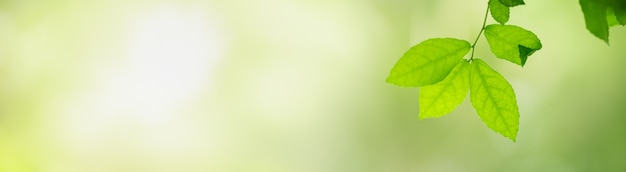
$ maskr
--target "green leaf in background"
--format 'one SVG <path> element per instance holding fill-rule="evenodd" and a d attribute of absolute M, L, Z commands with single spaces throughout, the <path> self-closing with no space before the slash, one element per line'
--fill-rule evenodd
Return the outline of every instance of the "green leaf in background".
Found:
<path fill-rule="evenodd" d="M 579 2 L 583 12 L 586 24 L 586 28 L 594 35 L 604 41 L 608 44 L 609 42 L 608 38 L 609 36 L 609 28 L 607 20 L 606 12 L 607 8 L 605 3 L 595 0 L 580 0 Z"/>
<path fill-rule="evenodd" d="M 615 11 L 614 12 L 612 8 L 607 8 L 606 13 L 606 18 L 608 26 L 609 27 L 616 26 L 614 25 L 619 25 L 620 23 L 617 19 Z"/>
<path fill-rule="evenodd" d="M 479 59 L 474 59 L 471 65 L 469 86 L 470 84 L 470 99 L 480 118 L 486 125 L 494 131 L 510 139 L 515 142 L 519 126 L 519 113 L 515 94 L 512 87 L 504 77 L 490 67 L 483 61 Z"/>
<path fill-rule="evenodd" d="M 614 14 L 621 25 L 626 25 L 626 2 L 623 2 L 622 6 L 614 8 Z"/>
<path fill-rule="evenodd" d="M 507 60 L 519 65 L 524 66 L 529 56 L 536 51 L 542 48 L 542 45 L 536 35 L 530 31 L 524 29 L 520 27 L 512 25 L 500 25 L 494 24 L 486 27 L 485 32 L 485 36 L 490 46 L 492 52 L 499 58 Z"/>
<path fill-rule="evenodd" d="M 467 95 L 469 88 L 469 63 L 467 60 L 461 59 L 456 66 L 444 80 L 433 85 L 425 86 L 420 89 L 419 99 L 420 111 L 419 119 L 434 118 L 443 116 L 453 111 L 458 105 L 462 103 Z"/>
<path fill-rule="evenodd" d="M 470 43 L 466 41 L 452 38 L 433 38 L 422 42 L 409 49 L 399 60 L 392 69 L 386 81 L 401 86 L 411 87 L 431 85 L 441 81 L 446 77 L 462 58 L 465 55 L 470 51 Z"/>
<path fill-rule="evenodd" d="M 523 5 L 525 4 L 523 0 L 499 0 L 501 3 L 502 4 L 508 7 L 513 7 L 519 5 Z"/>
<path fill-rule="evenodd" d="M 495 20 L 501 24 L 506 24 L 504 23 L 508 22 L 510 14 L 510 8 L 504 5 L 498 0 L 490 0 L 489 2 L 489 6 L 491 14 L 491 15 Z"/>

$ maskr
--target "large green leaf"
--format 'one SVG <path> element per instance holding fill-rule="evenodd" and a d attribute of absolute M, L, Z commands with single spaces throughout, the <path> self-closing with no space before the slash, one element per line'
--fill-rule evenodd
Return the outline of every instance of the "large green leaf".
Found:
<path fill-rule="evenodd" d="M 479 59 L 474 59 L 471 65 L 469 86 L 470 84 L 470 99 L 480 118 L 486 125 L 494 131 L 514 141 L 516 140 L 516 138 L 519 126 L 519 113 L 515 94 L 512 87 L 503 76 L 491 68 L 483 61 Z"/>
<path fill-rule="evenodd" d="M 419 118 L 421 119 L 441 117 L 453 111 L 466 97 L 469 89 L 469 63 L 467 60 L 461 59 L 456 66 L 446 78 L 437 84 L 426 86 L 420 88 L 419 102 L 420 108 L 420 113 Z"/>
<path fill-rule="evenodd" d="M 452 38 L 434 38 L 422 42 L 409 49 L 399 60 L 392 69 L 386 81 L 401 86 L 411 87 L 431 85 L 441 81 L 448 75 L 458 62 L 465 55 L 470 51 L 470 43 L 466 41 Z"/>
<path fill-rule="evenodd" d="M 523 0 L 499 0 L 502 4 L 508 7 L 513 7 L 519 5 L 523 5 L 525 4 Z"/>
<path fill-rule="evenodd" d="M 587 29 L 594 35 L 599 38 L 603 40 L 608 44 L 609 40 L 608 41 L 609 33 L 609 28 L 607 20 L 607 14 L 606 12 L 607 8 L 606 3 L 600 1 L 594 0 L 580 0 L 579 2 L 583 12 Z"/>
<path fill-rule="evenodd" d="M 501 24 L 506 24 L 504 23 L 508 22 L 510 14 L 510 8 L 504 5 L 498 0 L 490 0 L 489 2 L 489 6 L 491 15 L 495 20 Z"/>
<path fill-rule="evenodd" d="M 536 51 L 542 48 L 542 44 L 535 34 L 530 31 L 524 29 L 520 27 L 512 25 L 498 25 L 496 24 L 487 26 L 485 30 L 485 36 L 487 39 L 490 46 L 492 52 L 499 58 L 507 60 L 519 65 L 524 66 L 526 62 L 528 57 Z"/>

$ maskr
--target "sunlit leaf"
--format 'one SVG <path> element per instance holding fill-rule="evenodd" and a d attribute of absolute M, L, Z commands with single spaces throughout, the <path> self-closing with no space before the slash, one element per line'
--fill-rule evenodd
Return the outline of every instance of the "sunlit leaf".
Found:
<path fill-rule="evenodd" d="M 499 2 L 501 1 L 498 0 L 490 0 L 489 3 L 490 4 L 489 6 L 491 15 L 495 20 L 501 24 L 505 24 L 509 19 L 510 11 L 509 7 L 506 6 Z"/>
<path fill-rule="evenodd" d="M 516 138 L 519 126 L 519 113 L 515 94 L 512 87 L 504 77 L 490 67 L 483 61 L 479 59 L 474 59 L 471 64 L 470 77 L 470 99 L 477 113 L 485 124 L 494 131 L 514 141 L 516 140 Z"/>
<path fill-rule="evenodd" d="M 420 113 L 419 118 L 421 119 L 441 117 L 451 112 L 461 103 L 462 103 L 467 95 L 469 87 L 469 63 L 467 60 L 461 59 L 456 66 L 444 80 L 433 85 L 425 86 L 420 89 L 419 101 L 420 109 Z"/>
<path fill-rule="evenodd" d="M 446 77 L 457 64 L 460 59 L 469 52 L 470 48 L 469 42 L 462 40 L 451 38 L 434 38 L 422 42 L 409 49 L 399 60 L 392 69 L 386 81 L 401 86 L 411 87 L 431 85 L 441 81 Z"/>
<path fill-rule="evenodd" d="M 485 30 L 485 36 L 487 39 L 490 46 L 492 52 L 499 58 L 507 60 L 519 65 L 524 66 L 526 62 L 528 57 L 536 51 L 542 48 L 542 44 L 535 34 L 530 31 L 524 29 L 520 27 L 512 25 L 488 25 Z"/>

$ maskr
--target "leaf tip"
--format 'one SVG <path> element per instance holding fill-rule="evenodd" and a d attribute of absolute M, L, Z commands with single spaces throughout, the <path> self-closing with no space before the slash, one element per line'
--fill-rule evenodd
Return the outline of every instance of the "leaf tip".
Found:
<path fill-rule="evenodd" d="M 512 141 L 514 144 L 516 141 L 517 131 L 512 135 L 508 136 L 504 136 L 506 137 Z"/>
<path fill-rule="evenodd" d="M 418 119 L 420 120 L 424 120 L 429 118 L 428 117 L 424 117 L 421 113 L 418 115 Z"/>
<path fill-rule="evenodd" d="M 508 130 L 508 132 L 506 131 L 501 130 L 497 130 L 493 128 L 490 127 L 490 129 L 491 129 L 495 132 L 501 135 L 515 143 L 516 142 L 516 138 L 517 136 L 518 130 L 517 128 L 513 128 L 513 130 Z"/>
<path fill-rule="evenodd" d="M 508 138 L 514 143 L 516 143 L 516 138 L 514 136 L 513 138 Z"/>
<path fill-rule="evenodd" d="M 418 119 L 421 120 L 432 119 L 441 117 L 445 115 L 446 114 L 438 114 L 422 109 L 424 107 L 420 106 L 420 111 L 418 115 Z"/>
<path fill-rule="evenodd" d="M 409 86 L 401 84 L 398 82 L 392 79 L 388 78 L 386 80 L 387 83 L 397 86 L 404 87 L 409 87 Z"/>
<path fill-rule="evenodd" d="M 407 83 L 405 83 L 400 80 L 396 77 L 393 76 L 393 74 L 390 74 L 385 80 L 385 82 L 390 84 L 402 87 L 416 87 L 413 85 L 411 85 Z"/>
<path fill-rule="evenodd" d="M 385 82 L 392 84 L 393 84 L 391 80 L 391 76 L 388 76 L 385 80 Z"/>
<path fill-rule="evenodd" d="M 395 85 L 392 80 L 391 77 L 392 76 L 388 76 L 385 80 L 386 83 L 393 84 Z"/>

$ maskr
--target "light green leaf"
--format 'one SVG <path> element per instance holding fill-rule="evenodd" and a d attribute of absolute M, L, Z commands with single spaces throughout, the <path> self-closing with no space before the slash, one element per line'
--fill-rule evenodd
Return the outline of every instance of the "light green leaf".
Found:
<path fill-rule="evenodd" d="M 509 7 L 506 6 L 499 2 L 501 1 L 498 0 L 490 0 L 489 2 L 489 6 L 491 14 L 491 15 L 495 20 L 501 24 L 504 24 L 509 21 L 510 11 Z"/>
<path fill-rule="evenodd" d="M 485 36 L 490 46 L 492 52 L 499 58 L 507 60 L 519 65 L 524 66 L 527 60 L 528 56 L 532 55 L 536 51 L 542 48 L 542 44 L 535 34 L 530 31 L 524 29 L 520 27 L 512 25 L 488 25 L 485 30 Z"/>
<path fill-rule="evenodd" d="M 579 2 L 581 6 L 584 16 L 587 29 L 594 35 L 604 41 L 608 44 L 609 40 L 608 41 L 609 33 L 609 28 L 607 20 L 606 13 L 607 8 L 605 3 L 595 0 L 580 0 Z"/>
<path fill-rule="evenodd" d="M 462 103 L 467 95 L 469 88 L 469 63 L 467 60 L 461 59 L 456 66 L 444 80 L 433 85 L 425 86 L 420 89 L 419 101 L 420 111 L 419 119 L 434 118 L 443 116 L 451 112 L 461 103 Z"/>
<path fill-rule="evenodd" d="M 513 7 L 519 5 L 523 5 L 525 4 L 523 0 L 499 0 L 501 3 L 502 4 L 508 7 Z"/>
<path fill-rule="evenodd" d="M 468 53 L 470 49 L 470 43 L 466 41 L 452 38 L 434 38 L 422 42 L 409 49 L 399 60 L 392 69 L 386 81 L 395 85 L 410 87 L 431 85 L 441 81 L 448 75 L 462 57 Z"/>
<path fill-rule="evenodd" d="M 470 84 L 470 99 L 480 118 L 486 125 L 494 131 L 510 139 L 515 142 L 519 126 L 519 113 L 515 94 L 512 87 L 503 76 L 491 68 L 483 61 L 479 59 L 474 59 L 471 65 L 469 86 Z"/>

